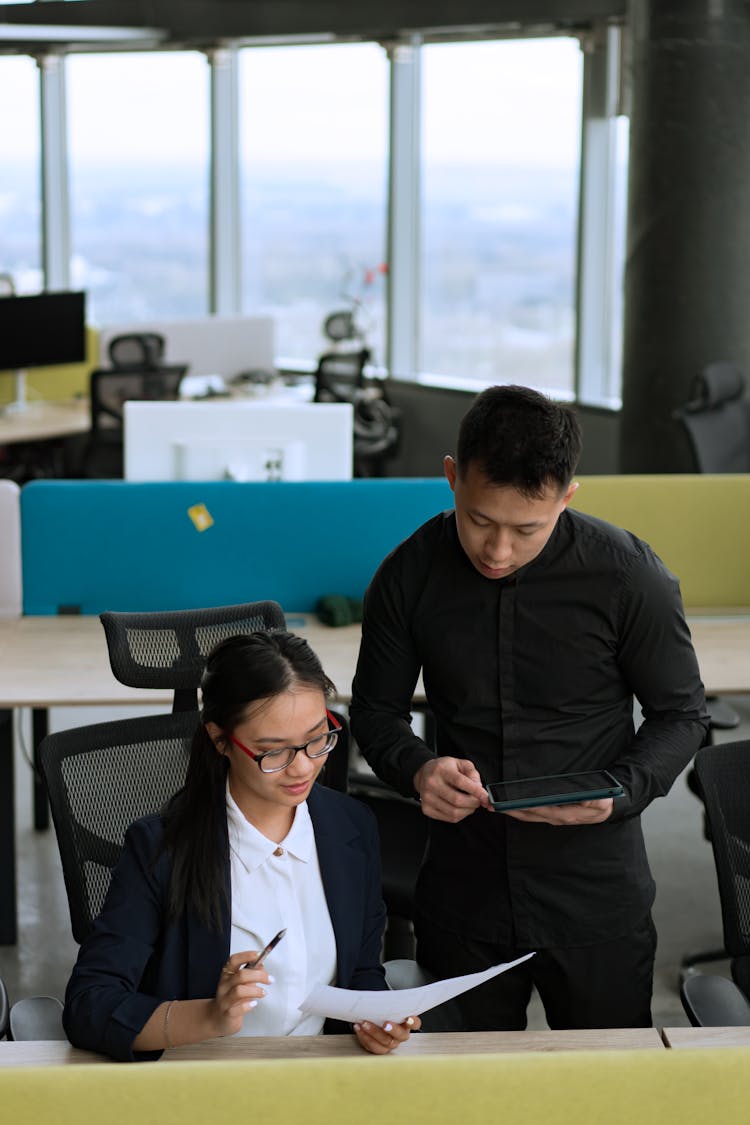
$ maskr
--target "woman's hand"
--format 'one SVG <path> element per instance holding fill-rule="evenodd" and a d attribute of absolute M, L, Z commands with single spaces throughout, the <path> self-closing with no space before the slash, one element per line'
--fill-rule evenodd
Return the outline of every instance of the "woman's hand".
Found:
<path fill-rule="evenodd" d="M 361 1046 L 370 1053 L 379 1054 L 386 1054 L 391 1052 L 401 1043 L 406 1041 L 412 1031 L 419 1031 L 422 1022 L 418 1016 L 408 1017 L 403 1023 L 398 1024 L 386 1023 L 382 1027 L 367 1021 L 353 1024 L 354 1032 Z"/>
<path fill-rule="evenodd" d="M 210 1005 L 210 1014 L 215 1027 L 214 1035 L 217 1037 L 235 1034 L 241 1029 L 245 1014 L 257 1005 L 258 1001 L 267 994 L 262 986 L 273 981 L 262 965 L 252 969 L 243 969 L 239 966 L 255 959 L 260 951 L 244 951 L 233 954 L 225 964 L 220 975 L 215 996 Z"/>

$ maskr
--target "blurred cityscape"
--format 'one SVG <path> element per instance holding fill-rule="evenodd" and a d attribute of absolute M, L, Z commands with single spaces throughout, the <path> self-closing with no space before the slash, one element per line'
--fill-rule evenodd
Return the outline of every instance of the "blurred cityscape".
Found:
<path fill-rule="evenodd" d="M 420 368 L 423 372 L 493 381 L 529 381 L 550 389 L 569 390 L 572 386 L 576 195 L 576 171 L 457 165 L 424 167 L 421 248 Z M 244 312 L 272 314 L 277 320 L 277 351 L 282 356 L 311 360 L 326 346 L 320 325 L 330 311 L 353 304 L 377 364 L 384 362 L 384 307 L 386 256 L 386 196 L 384 168 L 348 167 L 343 163 L 296 175 L 293 165 L 247 170 L 243 178 L 242 245 Z M 99 326 L 205 314 L 208 300 L 208 173 L 205 166 L 106 165 L 74 166 L 71 179 L 73 287 L 87 289 L 91 320 Z M 34 166 L 5 163 L 0 176 L 0 271 L 13 274 L 19 293 L 40 288 L 38 173 Z"/>

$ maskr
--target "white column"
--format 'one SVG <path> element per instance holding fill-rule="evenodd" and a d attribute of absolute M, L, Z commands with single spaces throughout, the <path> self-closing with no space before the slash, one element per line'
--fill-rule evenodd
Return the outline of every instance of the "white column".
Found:
<path fill-rule="evenodd" d="M 238 52 L 235 46 L 227 46 L 208 51 L 208 58 L 211 71 L 211 125 L 209 309 L 213 314 L 231 315 L 241 312 L 242 299 L 241 286 L 240 177 L 238 123 Z"/>
<path fill-rule="evenodd" d="M 390 374 L 403 378 L 416 375 L 419 365 L 420 273 L 420 234 L 421 212 L 420 173 L 421 166 L 420 61 L 421 39 L 415 36 L 410 43 L 394 45 L 388 48 L 390 63 L 390 120 L 387 307 L 388 313 L 387 367 Z"/>
<path fill-rule="evenodd" d="M 584 403 L 610 403 L 619 396 L 620 356 L 612 353 L 613 286 L 621 284 L 621 278 L 615 277 L 616 157 L 616 119 L 620 94 L 620 62 L 621 30 L 616 27 L 601 27 L 583 42 L 584 55 L 577 272 L 577 298 L 576 397 Z"/>
<path fill-rule="evenodd" d="M 66 107 L 65 57 L 57 55 L 45 55 L 38 58 L 40 81 L 42 262 L 44 288 L 52 290 L 68 289 L 71 285 L 71 249 Z"/>

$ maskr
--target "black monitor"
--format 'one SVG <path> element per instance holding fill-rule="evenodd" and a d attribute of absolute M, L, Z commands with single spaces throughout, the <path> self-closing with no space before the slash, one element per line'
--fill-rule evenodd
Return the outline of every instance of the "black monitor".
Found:
<path fill-rule="evenodd" d="M 86 357 L 85 316 L 85 293 L 63 291 L 32 295 L 0 297 L 0 370 L 16 370 L 61 364 L 83 362 Z"/>

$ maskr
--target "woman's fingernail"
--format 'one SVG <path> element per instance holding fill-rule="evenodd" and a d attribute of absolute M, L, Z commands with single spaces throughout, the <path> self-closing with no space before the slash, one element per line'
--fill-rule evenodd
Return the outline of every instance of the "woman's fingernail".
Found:
<path fill-rule="evenodd" d="M 359 1023 L 355 1023 L 354 1022 L 353 1027 L 355 1031 L 359 1031 L 360 1029 L 360 1025 Z"/>
<path fill-rule="evenodd" d="M 275 979 L 274 976 L 269 974 L 268 977 L 268 982 L 271 983 L 275 983 Z"/>
<path fill-rule="evenodd" d="M 245 1003 L 244 1006 L 245 1010 L 250 1010 L 257 1006 L 258 1000 L 253 1000 Z"/>
<path fill-rule="evenodd" d="M 408 1027 L 410 1027 L 414 1026 L 414 1022 L 415 1022 L 413 1017 L 408 1017 L 405 1022 Z"/>
<path fill-rule="evenodd" d="M 363 1021 L 362 1025 L 361 1025 L 364 1030 L 368 1030 L 370 1029 L 370 1025 L 367 1021 Z"/>
<path fill-rule="evenodd" d="M 384 1025 L 384 1029 L 388 1032 L 392 1031 L 392 1029 L 393 1025 L 391 1023 L 387 1023 Z"/>

